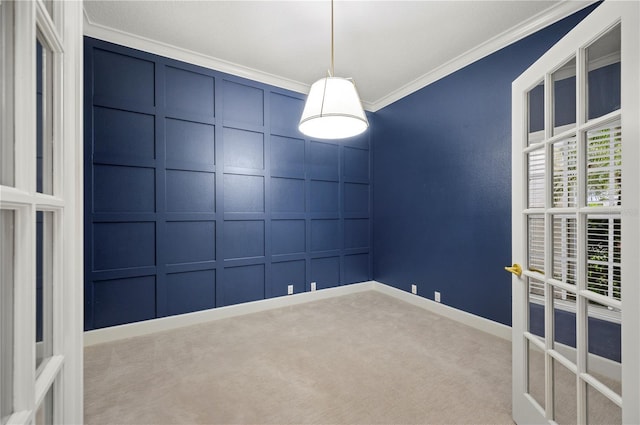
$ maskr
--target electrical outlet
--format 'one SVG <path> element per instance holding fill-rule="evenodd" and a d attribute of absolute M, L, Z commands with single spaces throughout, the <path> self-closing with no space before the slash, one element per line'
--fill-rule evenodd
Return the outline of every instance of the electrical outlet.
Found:
<path fill-rule="evenodd" d="M 287 294 L 290 295 L 294 293 L 294 285 L 288 285 L 287 290 Z"/>
<path fill-rule="evenodd" d="M 316 282 L 311 282 L 311 291 L 316 291 Z"/>
<path fill-rule="evenodd" d="M 417 286 L 416 284 L 412 284 L 411 287 L 411 293 L 413 294 L 417 294 Z"/>
<path fill-rule="evenodd" d="M 436 291 L 434 293 L 434 298 L 435 302 L 436 302 L 440 303 L 441 301 L 441 296 L 440 292 Z"/>

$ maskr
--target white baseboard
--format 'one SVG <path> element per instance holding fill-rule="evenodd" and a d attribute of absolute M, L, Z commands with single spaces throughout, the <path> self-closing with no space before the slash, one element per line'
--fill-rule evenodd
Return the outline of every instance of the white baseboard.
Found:
<path fill-rule="evenodd" d="M 376 291 L 476 329 L 509 341 L 512 341 L 512 330 L 509 326 L 447 306 L 376 281 L 369 281 L 360 283 L 262 300 L 190 313 L 88 331 L 84 333 L 84 346 L 90 346 L 154 333 L 217 320 L 233 317 L 345 295 L 368 291 Z M 620 382 L 621 378 L 621 364 L 599 356 L 589 355 L 590 370 Z M 557 351 L 575 363 L 575 349 L 567 346 L 556 346 Z"/>
<path fill-rule="evenodd" d="M 390 286 L 373 281 L 372 289 L 386 294 L 444 317 L 451 319 L 487 333 L 491 334 L 512 342 L 512 328 L 506 325 L 483 318 L 433 301 Z M 621 382 L 621 364 L 612 360 L 593 354 L 589 354 L 588 359 L 590 372 L 599 374 L 615 381 Z M 556 343 L 555 347 L 558 352 L 574 363 L 576 362 L 576 352 L 575 348 L 565 345 Z"/>
<path fill-rule="evenodd" d="M 479 330 L 510 341 L 512 338 L 512 332 L 511 327 L 458 309 L 424 298 L 382 283 L 373 281 L 372 289 L 388 295 L 439 315 L 461 323 Z"/>
<path fill-rule="evenodd" d="M 507 340 L 511 340 L 511 328 L 505 325 L 456 309 L 375 281 L 369 281 L 360 283 L 262 300 L 229 306 L 144 321 L 88 331 L 84 333 L 84 345 L 89 346 L 183 327 L 248 314 L 350 294 L 372 290 L 380 292 L 429 311 Z"/>
<path fill-rule="evenodd" d="M 279 297 L 195 312 L 105 328 L 84 332 L 84 347 L 134 337 L 140 336 L 202 323 L 259 312 L 289 306 L 355 293 L 372 290 L 375 282 L 370 281 L 360 283 Z"/>

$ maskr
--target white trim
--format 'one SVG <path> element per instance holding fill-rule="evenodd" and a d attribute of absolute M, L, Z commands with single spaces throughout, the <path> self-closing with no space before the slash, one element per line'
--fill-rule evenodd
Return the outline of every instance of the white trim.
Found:
<path fill-rule="evenodd" d="M 583 9 L 589 5 L 582 2 L 564 1 L 534 16 L 520 25 L 511 28 L 474 48 L 445 63 L 437 68 L 421 76 L 409 83 L 379 99 L 366 105 L 367 109 L 374 112 L 387 106 L 469 65 L 542 29 L 578 11 Z"/>
<path fill-rule="evenodd" d="M 622 338 L 623 377 L 623 390 L 623 404 L 622 423 L 640 423 L 640 365 L 637 360 L 640 356 L 640 289 L 636 283 L 640 271 L 640 220 L 639 216 L 640 206 L 640 135 L 640 81 L 638 77 L 640 70 L 640 2 L 624 2 L 625 8 L 621 31 L 622 55 L 624 59 L 621 71 L 621 81 L 622 87 L 621 100 L 623 135 L 623 147 L 624 157 L 622 167 L 624 198 L 622 209 L 623 228 L 622 239 L 622 276 L 624 299 Z"/>
<path fill-rule="evenodd" d="M 84 332 L 84 347 L 132 337 L 140 336 L 202 323 L 244 315 L 294 305 L 350 294 L 373 290 L 384 294 L 480 330 L 507 340 L 511 340 L 511 328 L 507 326 L 430 300 L 375 281 L 369 281 L 360 283 L 291 295 L 195 312 L 106 328 Z"/>
<path fill-rule="evenodd" d="M 62 185 L 65 189 L 64 194 L 65 206 L 62 218 L 62 251 L 65 255 L 62 264 L 63 283 L 61 295 L 65 305 L 62 314 L 61 321 L 65 336 L 64 355 L 65 362 L 60 374 L 59 385 L 54 391 L 61 387 L 62 397 L 62 415 L 64 423 L 75 424 L 83 423 L 83 340 L 84 320 L 83 231 L 84 204 L 83 199 L 83 74 L 82 2 L 59 2 L 64 5 L 61 20 L 65 50 L 63 58 L 63 119 L 64 153 L 62 157 Z"/>
<path fill-rule="evenodd" d="M 588 63 L 588 71 L 590 72 L 597 69 L 617 63 L 621 62 L 621 56 L 619 50 L 597 59 L 592 62 Z M 559 69 L 558 69 L 553 72 L 554 82 L 569 78 L 576 76 L 576 66 L 566 67 L 566 62 L 564 65 L 560 65 Z M 573 56 L 572 59 L 576 59 Z"/>
<path fill-rule="evenodd" d="M 145 335 L 168 330 L 176 329 L 197 324 L 275 309 L 339 296 L 371 290 L 374 283 L 374 281 L 359 283 L 314 291 L 250 302 L 179 315 L 166 317 L 128 324 L 88 331 L 84 333 L 84 343 L 85 347 L 117 340 Z"/>
<path fill-rule="evenodd" d="M 310 88 L 310 84 L 303 83 L 220 59 L 183 48 L 98 24 L 92 21 L 85 10 L 84 15 L 84 35 L 117 44 L 196 65 L 263 83 L 306 94 Z"/>
<path fill-rule="evenodd" d="M 44 360 L 41 373 L 36 380 L 35 389 L 35 401 L 36 411 L 37 411 L 41 403 L 57 377 L 64 363 L 64 357 L 60 355 L 55 355 L 49 357 Z"/>
<path fill-rule="evenodd" d="M 14 106 L 14 32 L 14 15 L 12 2 L 6 2 L 0 11 L 0 25 L 3 27 L 0 30 L 0 49 L 2 52 L 3 62 L 0 66 L 0 102 L 2 113 L 0 119 L 0 167 L 0 183 L 8 183 L 15 184 L 15 166 L 14 125 L 15 125 L 13 112 Z"/>
<path fill-rule="evenodd" d="M 340 296 L 368 291 L 376 291 L 394 298 L 508 341 L 512 341 L 512 329 L 508 326 L 410 293 L 376 281 L 369 281 L 361 283 L 296 294 L 191 313 L 106 328 L 85 332 L 84 343 L 85 347 L 154 333 L 229 318 Z M 621 368 L 619 363 L 590 353 L 589 358 L 590 370 L 619 381 L 621 380 Z M 555 349 L 568 359 L 575 362 L 575 348 L 561 344 L 555 343 Z"/>
<path fill-rule="evenodd" d="M 618 382 L 622 382 L 622 367 L 621 363 L 616 362 L 610 359 L 590 353 L 588 353 L 588 373 L 596 373 Z M 576 348 L 556 342 L 553 342 L 554 350 L 555 350 L 571 362 L 576 363 Z"/>
<path fill-rule="evenodd" d="M 463 324 L 506 340 L 511 340 L 511 327 L 440 303 L 427 299 L 376 281 L 372 289 L 431 312 Z"/>
<path fill-rule="evenodd" d="M 638 122 L 634 118 L 626 122 L 625 117 L 638 117 L 638 96 L 624 94 L 636 93 L 639 87 L 637 78 L 640 61 L 638 45 L 638 20 L 640 16 L 638 3 L 607 0 L 524 72 L 512 85 L 513 161 L 513 216 L 513 262 L 523 261 L 526 251 L 526 231 L 521 224 L 523 215 L 532 212 L 526 209 L 523 194 L 526 180 L 523 170 L 523 150 L 527 151 L 522 133 L 526 123 L 524 95 L 544 74 L 547 88 L 546 106 L 550 103 L 549 66 L 563 62 L 571 55 L 576 56 L 577 73 L 576 88 L 576 131 L 578 135 L 578 164 L 586 164 L 586 131 L 614 115 L 622 115 L 624 138 L 623 180 L 625 184 L 625 203 L 621 214 L 623 222 L 622 282 L 635 282 L 638 274 L 638 198 Z M 587 369 L 607 375 L 618 375 L 617 366 L 589 354 L 587 334 L 588 300 L 597 300 L 619 309 L 623 303 L 598 297 L 586 289 L 586 260 L 587 214 L 604 212 L 602 208 L 586 207 L 586 166 L 578 167 L 578 208 L 573 212 L 577 217 L 577 271 L 576 340 L 577 352 L 575 368 L 580 379 L 577 383 L 577 423 L 587 422 L 587 386 L 581 383 L 587 382 L 620 406 L 620 397 L 600 385 L 587 374 Z M 622 108 L 603 117 L 586 121 L 586 67 L 585 48 L 620 22 L 628 38 L 622 37 Z M 624 288 L 625 299 L 622 311 L 622 356 L 625 360 L 621 366 L 624 405 L 622 411 L 622 423 L 639 423 L 640 409 L 637 403 L 640 387 L 638 377 L 640 369 L 636 361 L 640 347 L 638 335 L 638 286 L 633 284 Z M 546 420 L 534 412 L 524 386 L 526 369 L 526 356 L 522 352 L 521 340 L 527 323 L 527 286 L 517 283 L 513 278 L 513 402 L 514 422 L 552 422 L 554 406 L 552 397 L 546 400 Z M 557 359 L 561 352 L 550 349 L 551 324 L 553 319 L 550 291 L 547 291 L 546 308 L 546 394 L 551 394 L 550 356 Z M 554 141 L 549 124 L 551 107 L 546 107 L 545 126 L 546 154 L 549 158 L 549 143 Z M 546 226 L 555 209 L 550 209 L 550 192 L 547 186 L 546 209 L 540 209 L 540 213 L 545 213 Z M 545 251 L 550 254 L 550 235 L 547 231 Z M 546 283 L 556 285 L 547 270 Z M 546 264 L 552 259 L 547 257 Z"/>
<path fill-rule="evenodd" d="M 64 50 L 63 44 L 57 31 L 56 26 L 52 20 L 43 2 L 36 2 L 36 20 L 38 25 L 38 29 L 41 33 L 43 35 L 44 41 L 52 52 L 62 53 Z"/>
<path fill-rule="evenodd" d="M 613 309 L 597 305 L 590 305 L 591 310 L 588 313 L 588 317 L 592 317 L 601 320 L 617 324 L 621 324 L 621 313 L 619 308 Z M 574 301 L 563 300 L 558 298 L 554 298 L 553 303 L 554 309 L 560 310 L 574 314 L 576 314 L 576 302 Z M 545 305 L 545 301 L 543 297 L 539 295 L 532 295 L 530 297 L 532 303 L 533 303 L 543 306 Z M 575 295 L 575 290 L 570 292 Z M 608 300 L 608 296 L 604 298 Z"/>
<path fill-rule="evenodd" d="M 22 425 L 30 422 L 33 416 L 33 412 L 31 411 L 24 410 L 22 411 L 16 412 L 11 416 L 10 416 L 6 425 Z"/>
<path fill-rule="evenodd" d="M 586 7 L 596 0 L 589 0 L 588 2 L 564 1 L 534 16 L 528 20 L 506 31 L 410 82 L 396 90 L 374 101 L 362 101 L 365 110 L 375 112 L 408 95 L 419 90 L 472 63 L 530 35 Z M 216 70 L 282 88 L 305 94 L 309 92 L 310 84 L 289 79 L 189 50 L 105 26 L 91 21 L 85 9 L 84 14 L 84 35 L 117 44 Z"/>
<path fill-rule="evenodd" d="M 35 401 L 34 394 L 35 372 L 35 287 L 36 275 L 34 266 L 36 257 L 35 230 L 35 211 L 31 195 L 25 203 L 15 208 L 14 294 L 14 408 L 16 412 L 33 410 Z M 35 146 L 36 132 L 36 75 L 35 71 L 36 63 L 35 47 L 36 21 L 35 2 L 13 2 L 14 10 L 14 76 L 21 76 L 14 79 L 14 106 L 15 188 L 32 195 L 36 188 Z"/>
<path fill-rule="evenodd" d="M 0 207 L 14 210 L 15 239 L 14 256 L 14 322 L 13 401 L 15 411 L 8 423 L 28 424 L 33 422 L 40 403 L 53 387 L 53 423 L 81 423 L 83 418 L 82 403 L 82 328 L 83 324 L 82 221 L 83 214 L 82 191 L 82 100 L 82 4 L 78 2 L 55 2 L 54 26 L 42 1 L 13 1 L 15 29 L 12 44 L 15 55 L 13 74 L 22 76 L 14 81 L 13 120 L 15 124 L 15 177 L 14 187 L 0 186 Z M 51 122 L 45 123 L 53 138 L 53 195 L 36 193 L 36 68 L 35 41 L 37 36 L 51 48 L 52 56 L 50 75 L 53 79 L 47 87 L 53 97 Z M 36 214 L 37 210 L 52 211 L 53 222 L 46 226 L 53 236 L 53 245 L 45 244 L 52 252 L 45 266 L 52 270 L 53 294 L 46 294 L 53 302 L 44 304 L 53 309 L 53 316 L 45 324 L 53 327 L 48 343 L 53 343 L 53 353 L 45 352 L 49 356 L 35 373 L 36 345 L 35 333 L 35 313 Z"/>
<path fill-rule="evenodd" d="M 0 376 L 0 423 L 13 413 L 13 363 L 14 349 L 13 345 L 14 321 L 14 284 L 13 286 L 15 234 L 14 228 L 15 212 L 11 210 L 0 210 L 0 331 Z"/>

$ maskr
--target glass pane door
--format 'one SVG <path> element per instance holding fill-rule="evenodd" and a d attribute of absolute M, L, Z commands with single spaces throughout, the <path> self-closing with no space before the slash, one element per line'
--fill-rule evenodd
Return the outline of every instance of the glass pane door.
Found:
<path fill-rule="evenodd" d="M 82 423 L 82 203 L 77 186 L 82 180 L 81 102 L 82 42 L 82 2 L 0 0 L 0 47 L 3 59 L 0 63 L 0 238 L 0 424 Z"/>
<path fill-rule="evenodd" d="M 622 127 L 624 91 L 622 87 L 625 65 L 622 47 L 623 28 L 637 18 L 638 6 L 604 3 L 514 82 L 514 116 L 524 118 L 514 123 L 514 212 L 513 242 L 514 262 L 523 261 L 522 277 L 513 279 L 514 299 L 513 339 L 514 383 L 513 392 L 515 422 L 596 423 L 623 423 L 625 387 L 638 393 L 638 379 L 623 385 L 623 369 L 636 370 L 638 366 L 623 364 L 623 321 L 626 309 L 638 310 L 640 301 L 634 280 L 625 282 L 625 249 L 637 250 L 637 245 L 622 244 L 627 226 L 638 226 L 638 215 L 624 215 L 626 202 L 637 202 L 640 179 L 627 178 L 638 174 L 624 172 L 627 155 L 636 155 L 639 140 L 625 138 L 628 129 Z M 634 58 L 637 67 L 638 43 L 628 57 Z M 639 345 L 636 337 L 627 342 L 630 349 Z M 636 418 L 632 407 L 625 415 Z M 631 107 L 638 111 L 637 96 Z M 635 13 L 623 12 L 624 8 L 635 9 Z M 637 133 L 637 120 L 632 125 Z"/>

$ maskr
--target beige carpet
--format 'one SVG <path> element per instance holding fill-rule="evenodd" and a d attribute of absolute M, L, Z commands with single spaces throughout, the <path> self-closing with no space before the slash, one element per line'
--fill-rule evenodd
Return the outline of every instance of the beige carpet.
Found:
<path fill-rule="evenodd" d="M 85 349 L 85 423 L 90 424 L 290 424 L 488 424 L 511 423 L 511 346 L 509 342 L 481 332 L 379 293 L 371 291 L 323 300 L 90 347 Z"/>

